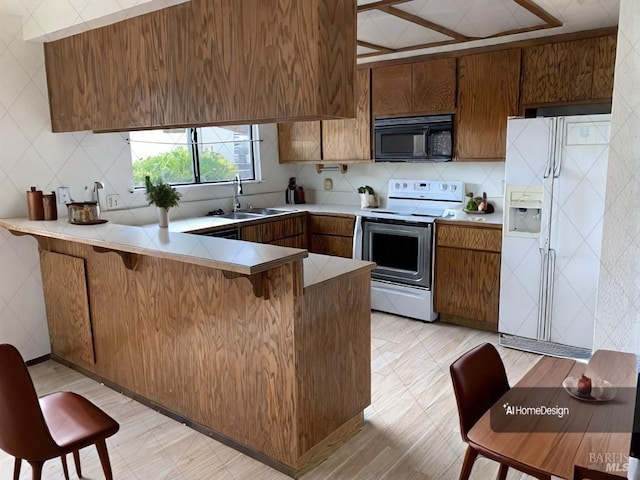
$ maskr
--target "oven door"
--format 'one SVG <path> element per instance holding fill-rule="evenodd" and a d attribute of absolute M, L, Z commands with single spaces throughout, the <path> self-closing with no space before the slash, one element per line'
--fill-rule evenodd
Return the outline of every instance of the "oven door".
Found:
<path fill-rule="evenodd" d="M 400 221 L 398 220 L 362 218 L 362 259 L 376 263 L 377 267 L 372 272 L 370 276 L 374 279 L 427 289 L 431 289 L 431 268 L 432 224 Z"/>

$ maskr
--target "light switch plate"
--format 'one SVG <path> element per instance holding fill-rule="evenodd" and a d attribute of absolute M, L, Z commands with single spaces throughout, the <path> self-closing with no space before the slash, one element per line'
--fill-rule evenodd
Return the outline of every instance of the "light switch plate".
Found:
<path fill-rule="evenodd" d="M 71 198 L 70 189 L 69 187 L 58 187 L 58 194 L 57 196 L 58 200 L 58 204 L 64 204 L 72 202 Z"/>

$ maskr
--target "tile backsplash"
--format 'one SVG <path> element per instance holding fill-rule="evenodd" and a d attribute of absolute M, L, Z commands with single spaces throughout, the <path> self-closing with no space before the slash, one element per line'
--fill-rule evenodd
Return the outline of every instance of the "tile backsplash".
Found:
<path fill-rule="evenodd" d="M 456 181 L 464 181 L 466 190 L 480 196 L 485 191 L 488 197 L 503 197 L 504 162 L 460 162 L 422 163 L 383 162 L 379 163 L 359 164 L 349 165 L 345 175 L 335 170 L 317 174 L 314 165 L 298 166 L 296 170 L 297 183 L 305 188 L 310 201 L 323 204 L 360 204 L 357 190 L 359 186 L 369 185 L 385 202 L 389 180 L 393 178 Z M 324 181 L 328 177 L 333 181 L 333 188 L 329 191 L 324 190 Z"/>

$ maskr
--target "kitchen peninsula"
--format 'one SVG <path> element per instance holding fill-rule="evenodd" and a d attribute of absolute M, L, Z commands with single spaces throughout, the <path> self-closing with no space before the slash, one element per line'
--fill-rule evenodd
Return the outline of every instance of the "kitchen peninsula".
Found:
<path fill-rule="evenodd" d="M 0 220 L 0 225 L 16 235 L 31 235 L 39 244 L 43 285 L 53 358 L 69 365 L 204 431 L 223 442 L 294 477 L 316 465 L 363 425 L 363 409 L 371 403 L 370 351 L 370 274 L 372 263 L 312 254 L 305 250 L 173 232 L 163 229 L 112 224 L 72 225 L 63 220 L 44 222 L 20 218 Z"/>

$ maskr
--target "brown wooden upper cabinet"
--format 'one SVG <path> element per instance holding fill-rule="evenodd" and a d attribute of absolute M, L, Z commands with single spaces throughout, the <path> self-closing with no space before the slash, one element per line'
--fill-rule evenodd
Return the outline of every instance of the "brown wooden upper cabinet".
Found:
<path fill-rule="evenodd" d="M 454 137 L 456 145 L 456 159 L 460 161 L 473 161 L 504 160 L 506 153 L 506 134 L 507 116 L 518 115 L 519 99 L 520 60 L 521 50 L 517 48 L 460 57 L 458 71 L 458 104 Z"/>
<path fill-rule="evenodd" d="M 371 160 L 371 136 L 370 69 L 360 69 L 356 71 L 354 89 L 356 112 L 356 117 L 351 119 L 332 120 L 308 122 L 278 123 L 278 138 L 280 163 L 317 163 L 326 162 L 353 163 Z"/>
<path fill-rule="evenodd" d="M 278 124 L 278 134 L 279 164 L 289 163 L 314 162 L 321 161 L 321 121 L 311 121 L 309 122 L 291 122 Z"/>
<path fill-rule="evenodd" d="M 352 118 L 355 114 L 353 96 L 355 53 L 356 0 L 307 0 L 300 2 L 285 0 L 194 0 L 45 44 L 45 59 L 53 131 L 113 130 L 241 123 L 258 123 L 298 119 Z"/>
<path fill-rule="evenodd" d="M 610 35 L 601 37 L 542 45 L 523 49 L 523 63 L 522 106 L 530 106 L 571 102 L 576 103 L 598 100 L 610 100 L 612 96 L 616 45 L 616 36 Z"/>
<path fill-rule="evenodd" d="M 372 69 L 372 111 L 374 117 L 417 115 L 425 113 L 448 112 L 454 112 L 456 105 L 456 58 L 446 58 L 422 62 L 382 67 Z"/>

